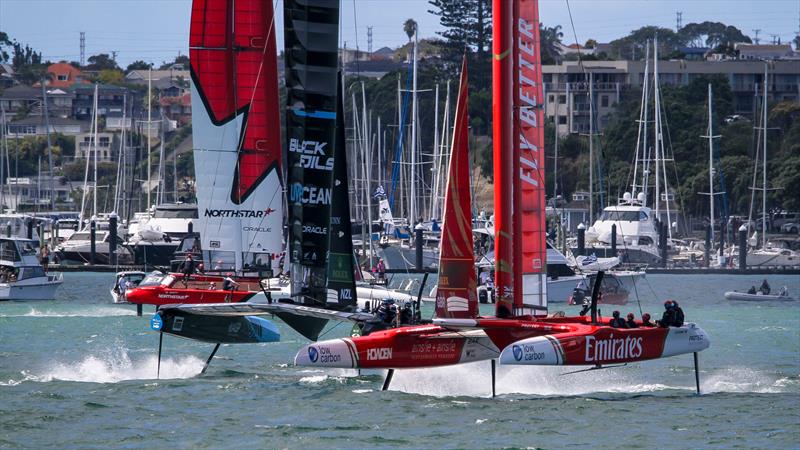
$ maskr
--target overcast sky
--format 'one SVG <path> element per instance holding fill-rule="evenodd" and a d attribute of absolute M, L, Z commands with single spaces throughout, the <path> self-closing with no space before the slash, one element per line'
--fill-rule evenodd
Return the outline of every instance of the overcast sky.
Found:
<path fill-rule="evenodd" d="M 0 29 L 21 42 L 30 44 L 48 60 L 79 60 L 79 32 L 86 31 L 86 56 L 116 51 L 119 64 L 123 67 L 137 59 L 160 64 L 188 51 L 188 34 L 191 0 L 0 0 Z M 645 25 L 657 25 L 674 29 L 676 25 L 676 11 L 682 11 L 683 23 L 710 21 L 718 21 L 735 26 L 753 38 L 755 29 L 760 29 L 759 38 L 771 42 L 775 34 L 784 42 L 791 41 L 800 28 L 800 0 L 570 0 L 577 39 L 581 43 L 591 38 L 604 42 L 623 36 L 632 30 Z M 431 37 L 441 30 L 437 17 L 427 12 L 430 7 L 427 0 L 342 0 L 342 40 L 349 47 L 367 48 L 367 26 L 373 27 L 373 50 L 383 46 L 396 47 L 407 40 L 401 26 L 405 19 L 413 18 L 419 23 L 420 37 Z M 565 0 L 540 0 L 541 18 L 546 26 L 562 25 L 566 44 L 575 41 Z M 277 26 L 282 30 L 282 14 L 277 14 Z M 276 0 L 276 11 L 282 10 L 282 0 Z M 282 47 L 282 33 L 278 33 L 279 47 Z"/>

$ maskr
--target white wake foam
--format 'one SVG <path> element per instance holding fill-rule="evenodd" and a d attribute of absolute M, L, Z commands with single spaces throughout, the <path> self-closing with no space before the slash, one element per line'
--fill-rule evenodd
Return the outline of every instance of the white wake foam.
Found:
<path fill-rule="evenodd" d="M 695 391 L 693 376 L 679 375 L 669 370 L 663 370 L 663 376 L 654 376 L 657 372 L 642 370 L 640 366 L 619 367 L 581 373 L 565 374 L 581 368 L 577 367 L 522 367 L 498 366 L 496 386 L 498 395 L 511 394 L 546 396 L 572 396 L 599 393 L 619 393 L 638 394 L 672 390 Z M 486 361 L 440 368 L 396 370 L 390 389 L 405 392 L 438 397 L 457 396 L 491 397 L 491 380 L 490 363 Z M 778 393 L 796 390 L 800 380 L 777 376 L 768 372 L 746 368 L 720 368 L 701 372 L 701 392 L 705 394 L 722 392 L 745 393 Z M 684 384 L 689 378 L 692 384 Z"/>
<path fill-rule="evenodd" d="M 39 318 L 82 317 L 102 317 L 125 316 L 135 316 L 137 311 L 127 308 L 118 308 L 106 306 L 99 306 L 89 310 L 85 310 L 66 312 L 62 312 L 50 310 L 39 310 L 31 307 L 27 313 L 21 314 L 0 314 L 0 317 L 32 317 Z"/>
<path fill-rule="evenodd" d="M 86 356 L 82 360 L 73 362 L 57 362 L 41 372 L 27 371 L 22 371 L 23 378 L 19 380 L 9 380 L 5 382 L 0 382 L 0 385 L 13 386 L 25 381 L 45 382 L 58 381 L 67 381 L 101 383 L 115 383 L 131 380 L 155 380 L 157 375 L 157 356 L 152 355 L 136 360 L 131 359 L 126 350 L 114 352 L 108 352 L 100 356 L 92 355 Z M 160 370 L 160 379 L 182 379 L 194 377 L 199 374 L 204 364 L 203 360 L 193 356 L 185 356 L 174 358 L 162 358 Z"/>

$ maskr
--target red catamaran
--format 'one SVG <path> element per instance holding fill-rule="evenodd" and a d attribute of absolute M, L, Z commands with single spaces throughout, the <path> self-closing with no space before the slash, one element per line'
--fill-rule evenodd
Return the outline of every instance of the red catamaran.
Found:
<path fill-rule="evenodd" d="M 467 261 L 472 259 L 467 141 L 466 64 L 462 65 L 461 84 L 456 116 L 445 208 L 436 313 L 432 324 L 402 327 L 357 337 L 330 340 L 304 346 L 296 355 L 295 364 L 303 366 L 390 369 L 383 389 L 388 388 L 394 369 L 440 366 L 487 359 L 499 358 L 502 364 L 558 365 L 589 365 L 600 369 L 604 364 L 640 361 L 694 352 L 697 370 L 697 353 L 710 345 L 703 330 L 693 324 L 668 328 L 615 329 L 596 320 L 597 291 L 593 295 L 594 309 L 591 317 L 548 317 L 546 296 L 543 105 L 538 12 L 537 0 L 493 0 L 493 82 L 496 275 L 498 294 L 496 317 L 478 317 L 474 272 Z"/>

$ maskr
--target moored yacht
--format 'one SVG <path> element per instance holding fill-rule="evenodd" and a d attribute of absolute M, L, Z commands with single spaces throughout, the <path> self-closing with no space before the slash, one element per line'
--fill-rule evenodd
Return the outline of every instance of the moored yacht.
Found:
<path fill-rule="evenodd" d="M 39 261 L 37 251 L 38 241 L 19 237 L 7 236 L 0 238 L 0 300 L 51 300 L 55 298 L 56 291 L 63 282 L 63 276 L 59 273 L 47 274 Z"/>
<path fill-rule="evenodd" d="M 643 206 L 644 194 L 639 194 L 635 200 L 627 191 L 618 205 L 605 207 L 602 214 L 586 232 L 585 253 L 599 257 L 619 257 L 622 263 L 643 264 L 658 264 L 661 260 L 657 244 L 658 236 L 654 222 L 654 215 L 649 207 Z M 612 250 L 612 225 L 616 225 L 616 254 Z M 578 253 L 577 245 L 573 244 L 572 251 Z"/>

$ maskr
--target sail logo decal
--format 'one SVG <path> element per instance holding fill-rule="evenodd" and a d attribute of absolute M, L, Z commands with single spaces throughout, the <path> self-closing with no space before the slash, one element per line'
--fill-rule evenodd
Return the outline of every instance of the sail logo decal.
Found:
<path fill-rule="evenodd" d="M 312 363 L 327 363 L 332 364 L 340 362 L 342 357 L 339 353 L 333 353 L 329 347 L 320 346 L 318 347 L 309 347 L 308 352 L 309 358 Z"/>
<path fill-rule="evenodd" d="M 314 186 L 305 186 L 300 183 L 293 183 L 290 189 L 289 201 L 293 203 L 327 205 L 331 204 L 331 188 L 322 188 Z"/>
<path fill-rule="evenodd" d="M 307 233 L 324 235 L 328 233 L 327 227 L 304 225 L 302 229 L 303 233 Z"/>
<path fill-rule="evenodd" d="M 536 80 L 525 74 L 529 71 L 535 73 L 536 65 L 535 51 L 537 46 L 535 41 L 534 32 L 535 23 L 520 18 L 518 25 L 519 47 L 519 56 L 518 65 L 520 89 L 518 94 L 520 102 L 519 117 L 522 123 L 534 129 L 539 127 L 537 115 L 537 111 L 540 105 L 536 95 Z M 519 135 L 520 141 L 519 145 L 520 151 L 519 157 L 520 165 L 519 179 L 535 187 L 539 187 L 538 146 L 527 137 L 532 135 L 522 129 Z"/>
<path fill-rule="evenodd" d="M 392 358 L 392 348 L 372 348 L 367 350 L 367 360 L 388 360 Z"/>
<path fill-rule="evenodd" d="M 232 209 L 210 209 L 206 208 L 204 214 L 205 217 L 220 218 L 262 218 L 270 215 L 277 210 L 270 208 L 262 210 Z"/>
<path fill-rule="evenodd" d="M 640 357 L 643 352 L 642 341 L 642 337 L 633 337 L 629 336 L 615 339 L 613 333 L 606 339 L 597 339 L 593 336 L 586 336 L 585 343 L 585 362 L 597 362 L 628 359 Z"/>
<path fill-rule="evenodd" d="M 308 352 L 309 358 L 312 363 L 316 363 L 317 362 L 319 357 L 319 353 L 317 349 L 313 346 L 308 348 Z"/>
<path fill-rule="evenodd" d="M 300 164 L 303 168 L 329 171 L 333 171 L 334 158 L 330 157 L 326 157 L 325 148 L 329 143 L 309 140 L 303 140 L 302 142 L 296 138 L 290 138 L 289 151 L 301 154 L 300 159 Z"/>
<path fill-rule="evenodd" d="M 513 345 L 512 349 L 513 355 L 516 361 L 521 361 L 523 357 L 523 351 L 521 347 L 517 345 Z"/>
<path fill-rule="evenodd" d="M 545 359 L 545 352 L 541 351 L 536 351 L 536 344 L 523 344 L 521 345 L 515 345 L 512 347 L 512 351 L 515 361 L 540 361 Z"/>

